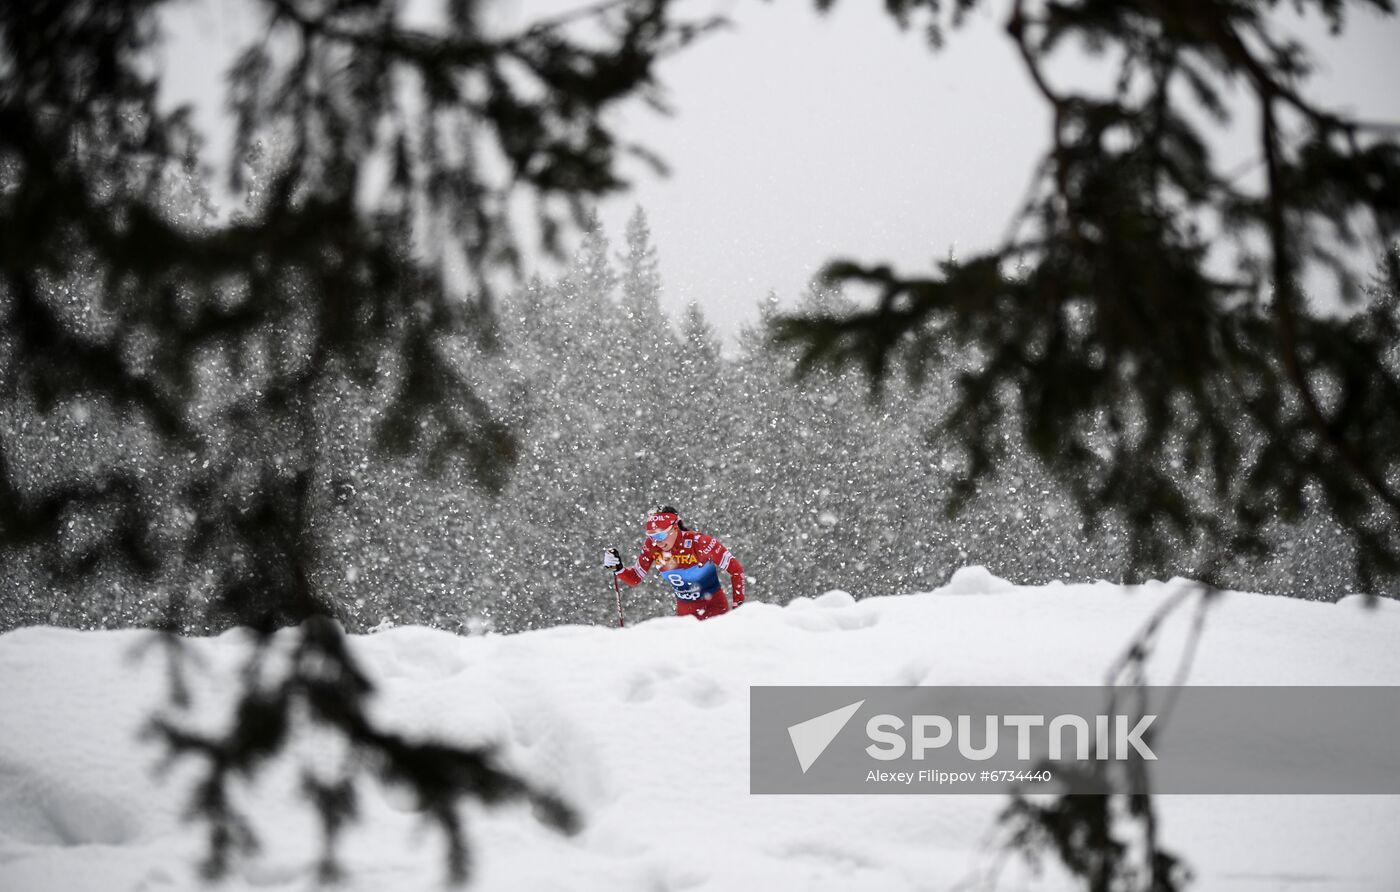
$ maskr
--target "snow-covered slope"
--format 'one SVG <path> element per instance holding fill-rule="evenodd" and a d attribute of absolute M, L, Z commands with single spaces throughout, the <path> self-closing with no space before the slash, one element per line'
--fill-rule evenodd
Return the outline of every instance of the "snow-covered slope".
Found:
<path fill-rule="evenodd" d="M 780 607 L 755 603 L 711 622 L 666 618 L 627 629 L 565 627 L 519 635 L 464 638 L 419 628 L 400 628 L 356 639 L 353 646 L 378 684 L 377 715 L 394 726 L 464 742 L 496 741 L 506 762 L 580 806 L 586 825 L 576 837 L 559 836 L 517 808 L 469 814 L 477 889 L 940 890 L 987 879 L 997 863 L 995 816 L 1006 800 L 990 796 L 752 796 L 747 792 L 749 684 L 1098 684 L 1133 632 L 1176 590 L 1174 584 L 1017 587 L 970 568 L 938 592 L 861 600 L 836 591 Z M 137 734 L 166 689 L 158 656 L 132 657 L 145 636 L 136 632 L 86 633 L 35 627 L 0 636 L 0 888 L 8 892 L 108 892 L 197 888 L 193 864 L 204 851 L 200 828 L 181 825 L 184 769 L 153 780 L 157 751 Z M 1392 890 L 1400 888 L 1400 797 L 1179 797 L 1160 797 L 1165 845 L 1186 855 L 1203 890 Z M 1213 608 L 1191 675 L 1195 684 L 1400 684 L 1400 603 L 1366 611 L 1358 599 L 1328 604 L 1230 593 Z M 365 819 L 341 846 L 353 890 L 442 888 L 442 840 L 394 793 L 366 784 L 361 790 Z M 296 785 L 290 763 L 268 775 L 249 804 L 265 846 L 261 859 L 239 867 L 225 889 L 305 890 L 313 877 L 318 840 L 305 806 L 290 807 Z M 192 643 L 207 665 L 200 700 L 211 722 L 218 720 L 224 677 L 245 650 L 244 637 L 234 633 Z M 1037 878 L 1015 862 L 1000 870 L 998 888 L 1064 888 L 1068 881 L 1052 868 Z M 1165 631 L 1156 681 L 1166 682 L 1187 631 L 1184 612 Z"/>

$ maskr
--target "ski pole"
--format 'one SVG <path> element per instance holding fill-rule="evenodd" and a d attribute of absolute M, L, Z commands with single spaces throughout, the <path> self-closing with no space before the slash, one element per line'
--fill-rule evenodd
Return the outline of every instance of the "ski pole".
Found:
<path fill-rule="evenodd" d="M 625 622 L 619 584 L 615 573 L 613 579 L 617 606 L 619 618 L 619 627 L 625 627 Z"/>

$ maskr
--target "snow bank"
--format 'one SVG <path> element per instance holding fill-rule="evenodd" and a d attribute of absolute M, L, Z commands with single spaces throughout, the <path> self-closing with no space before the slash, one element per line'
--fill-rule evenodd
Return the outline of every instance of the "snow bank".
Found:
<path fill-rule="evenodd" d="M 1016 587 L 1011 583 L 990 573 L 985 567 L 974 565 L 958 569 L 947 584 L 936 591 L 941 594 L 989 594 L 1013 591 Z"/>
<path fill-rule="evenodd" d="M 411 626 L 355 639 L 356 652 L 378 684 L 377 717 L 400 728 L 462 742 L 497 741 L 505 762 L 578 804 L 587 823 L 574 838 L 544 829 L 520 808 L 470 813 L 469 832 L 478 856 L 473 889 L 523 889 L 944 889 L 985 878 L 996 858 L 989 848 L 1001 796 L 752 796 L 748 794 L 748 684 L 1095 684 L 1145 618 L 1176 590 L 1176 584 L 1016 587 L 978 568 L 965 568 L 934 593 L 856 601 L 844 591 L 797 599 L 786 608 L 754 603 L 709 623 L 666 617 L 631 628 L 565 627 L 511 636 L 461 637 Z M 178 768 L 161 782 L 150 773 L 159 755 L 138 733 L 165 693 L 165 675 L 156 654 L 131 658 L 145 636 L 135 632 L 86 633 L 37 627 L 0 635 L 0 888 L 8 892 L 109 892 L 197 888 L 194 867 L 204 845 L 199 829 L 180 824 L 187 770 Z M 1203 890 L 1400 889 L 1400 854 L 1393 844 L 1400 797 L 1180 797 L 1161 797 L 1164 844 L 1185 854 Z M 1373 609 L 1231 593 L 1213 609 L 1190 679 L 1197 684 L 1400 684 L 1400 604 Z M 365 821 L 349 833 L 342 847 L 353 890 L 442 888 L 442 842 L 399 794 L 366 784 L 360 790 Z M 311 885 L 318 842 L 307 811 L 291 797 L 295 765 L 287 761 L 247 801 L 266 847 L 258 862 L 238 867 L 227 890 L 304 890 Z M 248 644 L 242 634 L 192 642 L 207 668 L 198 696 L 204 721 L 218 721 L 227 695 L 224 679 Z M 1014 863 L 1001 874 L 999 889 L 1066 888 L 1066 878 L 1052 870 L 1037 878 Z M 1187 631 L 1184 614 L 1163 632 L 1157 680 L 1166 682 Z"/>

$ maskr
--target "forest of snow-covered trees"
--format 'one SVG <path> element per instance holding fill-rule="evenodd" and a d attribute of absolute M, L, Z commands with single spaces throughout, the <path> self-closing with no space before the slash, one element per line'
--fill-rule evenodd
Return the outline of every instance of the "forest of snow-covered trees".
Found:
<path fill-rule="evenodd" d="M 615 615 L 609 581 L 597 564 L 602 547 L 638 548 L 641 515 L 657 503 L 676 504 L 692 525 L 723 538 L 745 562 L 756 599 L 778 602 L 835 588 L 861 595 L 931 589 L 964 564 L 978 563 L 1017 583 L 1124 577 L 1127 539 L 1115 529 L 1087 530 L 1071 496 L 1030 459 L 1013 450 L 1004 470 L 952 517 L 943 509 L 963 456 L 952 438 L 939 439 L 935 428 L 953 408 L 956 369 L 933 369 L 922 389 L 888 386 L 874 399 L 860 371 L 818 368 L 798 377 L 796 351 L 773 346 L 768 328 L 782 297 L 758 295 L 760 323 L 727 340 L 693 303 L 678 319 L 666 313 L 660 264 L 643 209 L 638 208 L 618 241 L 595 223 L 562 276 L 536 279 L 500 299 L 489 339 L 462 337 L 453 349 L 465 376 L 519 437 L 517 464 L 498 494 L 480 487 L 449 462 L 429 463 L 430 475 L 374 448 L 384 388 L 326 392 L 317 409 L 321 459 L 312 527 L 317 538 L 315 582 L 351 632 L 412 622 L 457 631 L 509 631 L 567 623 L 610 623 Z M 159 624 L 172 604 L 198 609 L 210 581 L 177 569 L 153 584 L 116 572 L 54 582 L 35 559 L 21 557 L 0 595 L 0 629 L 44 622 L 85 628 Z M 1329 523 L 1315 520 L 1276 532 L 1268 559 L 1241 557 L 1218 576 L 1225 585 L 1313 598 L 1345 595 L 1352 548 Z M 149 475 L 180 474 L 179 459 L 155 453 L 83 409 L 50 414 L 22 409 L 4 420 L 7 438 L 49 445 L 54 471 L 68 463 L 125 463 Z M 664 587 L 653 584 L 626 592 L 629 618 L 665 614 L 672 609 Z M 800 312 L 842 308 L 844 295 L 815 283 L 795 303 Z M 200 609 L 177 610 L 187 631 L 215 630 L 219 620 Z M 1187 556 L 1172 571 L 1188 577 L 1202 569 Z"/>

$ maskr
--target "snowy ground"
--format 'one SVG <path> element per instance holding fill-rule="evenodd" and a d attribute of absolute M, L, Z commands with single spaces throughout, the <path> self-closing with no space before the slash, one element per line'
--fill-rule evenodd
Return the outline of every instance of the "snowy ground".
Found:
<path fill-rule="evenodd" d="M 1115 585 L 1016 587 L 969 569 L 939 592 L 853 601 L 839 592 L 778 607 L 754 603 L 714 622 L 664 618 L 627 629 L 566 627 L 517 635 L 464 638 L 419 628 L 395 629 L 355 640 L 355 649 L 379 684 L 378 715 L 398 726 L 465 742 L 498 741 L 507 762 L 581 807 L 586 823 L 579 835 L 565 838 L 537 824 L 521 808 L 472 813 L 469 828 L 477 857 L 473 889 L 807 890 L 984 888 L 996 865 L 994 820 L 1004 798 L 961 796 L 751 796 L 748 792 L 748 684 L 1098 684 L 1128 638 L 1173 589 L 1164 583 L 1128 590 Z M 8 892 L 108 892 L 196 888 L 193 864 L 205 850 L 200 829 L 181 824 L 181 771 L 154 781 L 155 750 L 136 735 L 166 687 L 158 659 L 133 660 L 141 632 L 88 633 L 35 627 L 0 636 L 0 888 Z M 1186 855 L 1201 890 L 1400 890 L 1400 796 L 1304 797 L 1179 796 L 1160 798 L 1165 845 Z M 1400 604 L 1385 602 L 1370 612 L 1352 598 L 1335 605 L 1231 593 L 1212 611 L 1190 680 L 1197 684 L 1400 684 Z M 444 876 L 441 839 L 394 795 L 367 784 L 360 793 L 368 819 L 341 846 L 354 890 L 441 889 Z M 239 867 L 224 889 L 307 890 L 319 844 L 305 807 L 288 807 L 292 765 L 263 781 L 250 805 L 266 847 L 258 861 Z M 210 672 L 200 699 L 213 718 L 219 706 L 220 673 L 237 664 L 245 639 L 235 633 L 195 642 Z M 1037 877 L 1013 861 L 998 873 L 998 889 L 1065 888 L 1066 879 L 1052 870 Z M 1168 631 L 1154 681 L 1166 682 L 1186 629 L 1185 614 Z"/>

